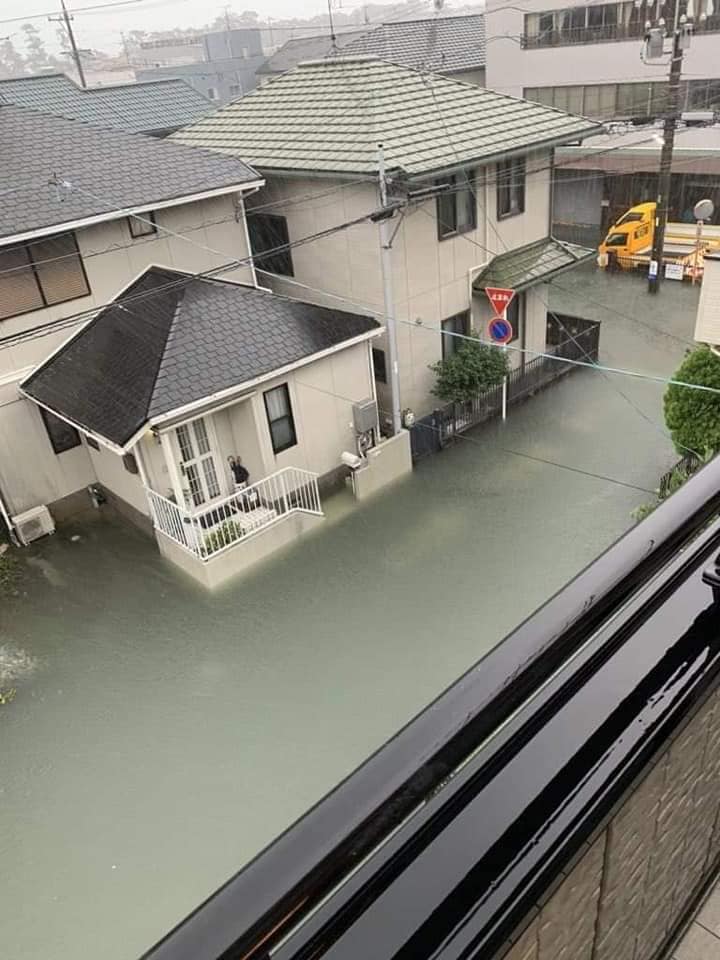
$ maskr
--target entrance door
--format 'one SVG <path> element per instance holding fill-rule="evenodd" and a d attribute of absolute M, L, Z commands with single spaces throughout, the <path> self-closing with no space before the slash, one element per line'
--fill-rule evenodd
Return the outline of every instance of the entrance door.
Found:
<path fill-rule="evenodd" d="M 179 451 L 181 472 L 186 479 L 191 503 L 197 507 L 221 495 L 221 491 L 214 458 L 204 417 L 190 423 L 179 426 L 175 431 Z"/>

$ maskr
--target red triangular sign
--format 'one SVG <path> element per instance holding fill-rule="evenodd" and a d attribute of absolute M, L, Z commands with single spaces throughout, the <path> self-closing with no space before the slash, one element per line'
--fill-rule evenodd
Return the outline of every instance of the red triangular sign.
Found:
<path fill-rule="evenodd" d="M 486 287 L 485 290 L 487 296 L 497 317 L 502 317 L 515 295 L 515 290 L 503 288 Z"/>

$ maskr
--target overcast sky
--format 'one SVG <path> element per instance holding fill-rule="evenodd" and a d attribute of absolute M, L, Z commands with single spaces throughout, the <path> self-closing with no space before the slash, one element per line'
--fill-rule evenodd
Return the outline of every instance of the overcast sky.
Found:
<path fill-rule="evenodd" d="M 212 20 L 223 12 L 226 6 L 239 13 L 246 9 L 255 10 L 261 18 L 298 16 L 307 17 L 327 11 L 327 0 L 230 0 L 225 4 L 218 0 L 139 0 L 124 6 L 115 6 L 107 11 L 88 11 L 77 14 L 74 21 L 78 46 L 110 50 L 118 49 L 121 42 L 120 34 L 135 29 L 150 31 L 181 27 L 198 27 Z M 60 10 L 60 0 L 0 0 L 0 38 L 10 35 L 21 53 L 23 41 L 19 31 L 23 22 L 32 22 L 42 31 L 49 49 L 55 48 L 55 26 L 47 22 L 46 13 Z M 112 2 L 112 0 L 65 0 L 69 10 Z M 363 6 L 360 0 L 334 0 L 333 6 L 348 12 Z M 23 19 L 16 22 L 2 22 L 16 17 Z M 425 5 L 429 13 L 433 7 L 429 0 Z"/>

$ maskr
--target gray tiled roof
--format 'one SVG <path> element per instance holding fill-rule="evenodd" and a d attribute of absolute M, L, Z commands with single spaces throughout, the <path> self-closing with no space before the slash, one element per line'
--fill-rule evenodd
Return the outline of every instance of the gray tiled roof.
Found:
<path fill-rule="evenodd" d="M 596 256 L 596 250 L 548 237 L 522 247 L 511 250 L 494 257 L 486 267 L 474 279 L 473 286 L 477 291 L 489 286 L 511 289 L 520 291 L 546 280 L 578 264 Z"/>
<path fill-rule="evenodd" d="M 344 52 L 348 55 L 364 54 L 376 56 L 401 65 L 445 74 L 480 69 L 485 66 L 485 18 L 483 14 L 461 15 L 385 23 L 347 45 Z"/>
<path fill-rule="evenodd" d="M 0 80 L 0 102 L 26 106 L 68 118 L 134 133 L 151 133 L 174 130 L 198 119 L 212 109 L 210 102 L 182 79 L 176 79 L 81 89 L 64 73 Z"/>
<path fill-rule="evenodd" d="M 152 267 L 23 383 L 23 390 L 31 397 L 89 431 L 122 447 L 150 419 L 264 376 L 291 364 L 380 328 L 372 318 L 284 298 L 254 287 L 210 279 L 191 279 L 188 274 Z"/>
<path fill-rule="evenodd" d="M 301 61 L 321 58 L 329 55 L 332 49 L 332 41 L 327 33 L 310 37 L 294 38 L 287 41 L 256 70 L 257 75 L 270 75 L 281 74 L 298 65 Z M 351 31 L 346 33 L 338 33 L 336 37 L 336 47 L 341 49 L 365 34 L 368 29 Z"/>
<path fill-rule="evenodd" d="M 601 129 L 598 124 L 540 104 L 514 98 L 436 74 L 428 74 L 381 60 L 363 57 L 330 59 L 302 64 L 234 102 L 173 135 L 169 139 L 240 156 L 264 172 L 292 170 L 374 175 L 377 171 L 377 142 L 383 142 L 387 168 L 411 175 L 426 174 L 464 164 L 488 162 L 510 152 L 573 140 Z"/>
<path fill-rule="evenodd" d="M 259 180 L 259 175 L 240 160 L 186 147 L 179 143 L 105 129 L 43 113 L 29 108 L 0 104 L 0 240 L 54 227 L 96 216 L 111 215 L 118 209 L 137 207 L 149 209 L 157 203 L 220 188 L 238 186 Z M 65 188 L 57 188 L 48 182 L 54 176 L 70 185 Z"/>

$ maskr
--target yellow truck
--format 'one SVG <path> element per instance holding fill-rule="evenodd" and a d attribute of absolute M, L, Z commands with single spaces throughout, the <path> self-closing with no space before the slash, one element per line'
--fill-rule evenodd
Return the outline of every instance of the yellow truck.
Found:
<path fill-rule="evenodd" d="M 642 267 L 648 269 L 651 257 L 654 229 L 656 205 L 653 201 L 632 206 L 610 229 L 598 249 L 598 263 L 601 267 L 616 266 L 625 271 Z M 667 275 L 676 279 L 697 278 L 702 276 L 705 251 L 715 253 L 720 252 L 720 227 L 703 223 L 699 241 L 697 224 L 668 222 L 665 232 L 662 260 Z M 675 265 L 668 270 L 668 265 Z"/>

